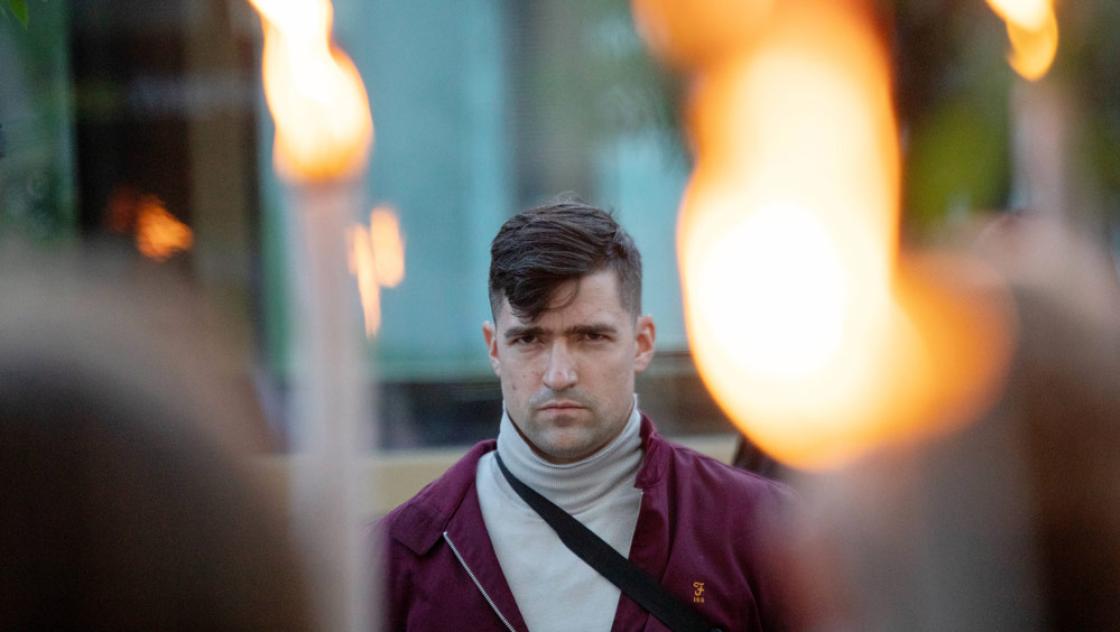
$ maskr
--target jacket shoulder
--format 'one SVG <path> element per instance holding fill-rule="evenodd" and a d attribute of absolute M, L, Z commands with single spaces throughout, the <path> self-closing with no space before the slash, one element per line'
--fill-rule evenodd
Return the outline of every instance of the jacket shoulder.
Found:
<path fill-rule="evenodd" d="M 404 545 L 417 555 L 422 555 L 431 549 L 440 538 L 448 523 L 462 502 L 467 492 L 474 484 L 478 462 L 483 455 L 494 449 L 495 441 L 491 439 L 477 443 L 469 451 L 438 478 L 427 485 L 409 500 L 395 508 L 374 525 L 375 531 Z"/>
<path fill-rule="evenodd" d="M 745 502 L 756 505 L 763 505 L 775 510 L 787 509 L 796 502 L 795 492 L 787 485 L 735 467 L 681 445 L 661 439 L 664 448 L 668 451 L 671 476 L 677 486 L 688 491 L 690 497 L 711 498 L 713 502 Z"/>

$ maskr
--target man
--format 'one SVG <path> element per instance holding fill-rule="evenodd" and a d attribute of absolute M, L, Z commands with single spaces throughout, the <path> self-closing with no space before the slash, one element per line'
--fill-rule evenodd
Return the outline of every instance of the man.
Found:
<path fill-rule="evenodd" d="M 492 243 L 489 288 L 494 322 L 482 325 L 490 362 L 501 383 L 505 406 L 497 439 L 480 443 L 442 476 L 382 521 L 387 630 L 615 630 L 664 629 L 658 620 L 566 547 L 549 525 L 517 493 L 498 465 L 497 454 L 513 476 L 569 513 L 703 619 L 725 630 L 783 629 L 775 582 L 764 562 L 763 524 L 786 504 L 787 493 L 777 485 L 663 440 L 637 406 L 634 376 L 651 364 L 656 332 L 652 317 L 640 313 L 641 260 L 633 241 L 607 213 L 577 201 L 562 201 L 518 214 L 504 224 Z"/>

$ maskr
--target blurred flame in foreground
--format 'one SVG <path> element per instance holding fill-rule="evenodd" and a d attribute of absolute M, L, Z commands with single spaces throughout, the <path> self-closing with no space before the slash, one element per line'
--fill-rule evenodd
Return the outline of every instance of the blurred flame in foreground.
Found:
<path fill-rule="evenodd" d="M 665 62 L 682 69 L 693 68 L 715 61 L 733 51 L 754 37 L 773 9 L 776 0 L 633 0 L 632 11 L 637 28 L 655 53 Z"/>
<path fill-rule="evenodd" d="M 105 225 L 110 231 L 118 233 L 127 233 L 132 232 L 137 218 L 140 196 L 132 187 L 123 185 L 116 185 L 110 194 L 107 204 L 107 212 L 105 218 Z"/>
<path fill-rule="evenodd" d="M 397 215 L 390 206 L 378 206 L 371 211 L 369 229 L 359 224 L 348 229 L 350 271 L 356 276 L 362 305 L 366 336 L 373 338 L 380 326 L 381 319 L 380 306 L 380 287 L 395 287 L 403 281 L 405 274 L 404 250 L 405 246 Z"/>
<path fill-rule="evenodd" d="M 304 182 L 320 182 L 356 176 L 365 167 L 373 137 L 373 124 L 367 94 L 357 69 L 349 57 L 329 42 L 334 9 L 328 0 L 248 0 L 261 16 L 264 30 L 263 74 L 267 102 L 276 124 L 274 162 L 279 173 L 289 179 Z"/>
<path fill-rule="evenodd" d="M 134 233 L 137 250 L 144 256 L 159 262 L 165 261 L 179 252 L 185 252 L 193 246 L 193 232 L 189 226 L 179 220 L 167 210 L 166 205 L 155 195 L 141 194 L 131 187 L 123 185 L 115 187 L 109 197 L 105 226 L 115 233 Z"/>
<path fill-rule="evenodd" d="M 986 0 L 993 11 L 1005 21 L 1012 49 L 1008 57 L 1008 62 L 1017 73 L 1027 80 L 1034 81 L 1043 77 L 1049 70 L 1055 58 L 1059 43 L 1059 30 L 1052 0 Z"/>
<path fill-rule="evenodd" d="M 1007 304 L 996 300 L 963 300 L 962 292 L 999 287 L 998 280 L 976 265 L 957 260 L 927 259 L 900 264 L 896 246 L 900 168 L 886 52 L 862 4 L 832 0 L 790 3 L 776 9 L 753 38 L 720 59 L 696 69 L 689 122 L 697 163 L 682 203 L 677 237 L 687 328 L 700 375 L 735 423 L 764 449 L 793 465 L 816 468 L 838 465 L 880 443 L 908 437 L 964 419 L 987 402 L 1008 356 Z"/>
<path fill-rule="evenodd" d="M 157 261 L 164 261 L 176 253 L 188 250 L 193 246 L 193 233 L 189 227 L 175 218 L 158 198 L 151 196 L 144 196 L 140 198 L 136 226 L 136 242 L 138 250 L 145 256 Z"/>
<path fill-rule="evenodd" d="M 379 284 L 385 287 L 397 287 L 405 277 L 404 242 L 397 215 L 390 206 L 378 206 L 371 211 L 369 233 L 373 251 L 375 255 L 374 260 L 376 275 Z"/>

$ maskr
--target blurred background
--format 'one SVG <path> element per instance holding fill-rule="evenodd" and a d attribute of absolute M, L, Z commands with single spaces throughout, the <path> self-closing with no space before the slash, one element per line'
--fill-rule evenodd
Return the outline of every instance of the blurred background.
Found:
<path fill-rule="evenodd" d="M 377 133 L 365 194 L 369 207 L 387 207 L 397 215 L 406 244 L 405 280 L 382 294 L 382 327 L 367 351 L 380 376 L 381 439 L 386 448 L 467 444 L 494 433 L 501 398 L 481 345 L 480 324 L 490 317 L 485 289 L 490 239 L 507 216 L 565 190 L 616 210 L 647 255 L 646 309 L 658 318 L 661 355 L 642 387 L 644 405 L 677 434 L 730 431 L 691 370 L 680 312 L 673 245 L 676 207 L 689 165 L 675 126 L 673 83 L 647 57 L 624 2 L 534 3 L 474 1 L 466 4 L 337 2 L 336 37 L 357 63 L 370 92 Z M 0 232 L 32 241 L 46 251 L 79 241 L 110 240 L 189 279 L 227 314 L 246 365 L 245 377 L 275 428 L 282 431 L 292 358 L 285 274 L 285 235 L 271 155 L 272 132 L 260 85 L 260 22 L 246 2 L 59 2 L 31 3 L 26 28 L 10 14 L 1 23 L 0 121 L 6 149 L 0 163 Z M 145 231 L 177 237 L 145 248 Z"/>
<path fill-rule="evenodd" d="M 377 134 L 362 193 L 364 207 L 395 215 L 404 247 L 404 278 L 394 287 L 381 289 L 381 328 L 363 351 L 376 372 L 378 440 L 384 451 L 464 446 L 494 433 L 501 393 L 483 355 L 479 325 L 490 316 L 485 290 L 489 241 L 506 216 L 567 190 L 615 211 L 645 254 L 645 309 L 657 319 L 659 354 L 638 385 L 643 406 L 671 437 L 710 437 L 727 458 L 734 448 L 734 429 L 698 379 L 686 337 L 675 248 L 677 212 L 692 165 L 681 118 L 688 85 L 651 58 L 625 0 L 398 2 L 336 1 L 335 39 L 357 63 L 369 94 Z M 187 283 L 220 313 L 245 398 L 256 404 L 278 451 L 284 448 L 293 358 L 283 191 L 272 166 L 272 126 L 261 87 L 261 26 L 248 3 L 234 1 L 4 0 L 0 32 L 0 239 L 25 243 L 42 255 L 108 241 L 141 266 L 159 266 Z M 955 228 L 1036 203 L 1016 169 L 1017 117 L 1035 101 L 1006 61 L 1008 45 L 1004 23 L 982 0 L 903 0 L 876 4 L 892 59 L 903 162 L 901 235 L 905 244 L 932 244 Z M 1059 3 L 1062 45 L 1044 86 L 1046 109 L 1064 125 L 1053 141 L 1031 152 L 1063 175 L 1048 213 L 1072 217 L 1111 253 L 1120 242 L 1120 4 L 1101 1 Z"/>
<path fill-rule="evenodd" d="M 821 11 L 820 57 L 863 54 L 856 29 L 835 6 L 859 5 L 888 54 L 889 90 L 854 71 L 857 123 L 886 95 L 867 131 L 844 120 L 817 122 L 833 103 L 808 102 L 791 128 L 823 132 L 782 168 L 804 161 L 826 173 L 848 155 L 827 143 L 886 129 L 885 156 L 900 150 L 901 174 L 853 168 L 882 190 L 883 259 L 893 264 L 896 196 L 900 253 L 961 249 L 981 257 L 995 277 L 943 263 L 924 271 L 931 293 L 900 294 L 925 337 L 905 339 L 927 355 L 864 354 L 867 339 L 893 352 L 891 333 L 859 338 L 820 373 L 828 384 L 874 355 L 874 383 L 855 384 L 888 404 L 858 400 L 832 442 L 827 425 L 788 428 L 784 418 L 731 407 L 745 374 L 726 371 L 723 408 L 710 395 L 696 330 L 688 332 L 678 241 L 688 215 L 719 214 L 689 195 L 709 184 L 693 149 L 745 145 L 737 109 L 721 129 L 693 113 L 702 84 L 720 65 L 704 57 L 730 22 L 755 37 L 749 17 L 779 5 L 758 1 L 562 0 L 336 1 L 334 36 L 365 80 L 376 132 L 354 209 L 375 252 L 402 253 L 391 283 L 379 266 L 372 281 L 381 320 L 359 344 L 372 408 L 359 419 L 376 438 L 375 456 L 361 463 L 376 485 L 360 512 L 384 513 L 442 471 L 471 443 L 495 434 L 502 401 L 481 342 L 490 240 L 506 217 L 567 190 L 616 212 L 645 255 L 644 307 L 658 324 L 658 355 L 637 385 L 642 405 L 666 435 L 729 461 L 742 441 L 728 415 L 809 466 L 846 466 L 808 475 L 781 469 L 750 443 L 739 452 L 739 464 L 795 482 L 813 519 L 790 568 L 802 598 L 801 626 L 816 629 L 1112 629 L 1120 618 L 1120 458 L 1120 266 L 1120 4 L 1112 0 L 896 0 L 802 3 Z M 129 371 L 172 400 L 205 391 L 220 414 L 198 413 L 214 431 L 224 423 L 269 464 L 272 482 L 286 477 L 300 371 L 292 201 L 273 164 L 274 130 L 261 83 L 262 27 L 247 1 L 0 0 L 0 347 L 25 371 L 44 350 L 100 364 L 74 381 Z M 773 330 L 795 342 L 829 327 L 833 314 L 804 314 L 768 305 L 782 322 L 747 342 L 766 343 Z M 769 269 L 726 266 L 724 284 L 747 304 L 722 324 L 754 314 L 750 284 Z M 903 433 L 867 410 L 904 418 L 920 407 L 923 424 L 954 416 L 953 434 Z M 1033 32 L 1004 24 L 1018 10 L 1052 10 L 1057 21 Z M 792 393 L 771 412 L 801 414 L 821 399 L 794 379 Z M 41 416 L 51 412 L 49 379 L 29 405 Z M 1056 44 L 1056 57 L 1039 73 L 1030 56 Z M 799 96 L 795 79 L 770 85 L 775 97 Z M 863 453 L 873 442 L 902 438 L 893 451 Z M 838 183 L 808 178 L 796 188 L 825 191 Z M 770 43 L 787 32 L 766 22 Z"/>

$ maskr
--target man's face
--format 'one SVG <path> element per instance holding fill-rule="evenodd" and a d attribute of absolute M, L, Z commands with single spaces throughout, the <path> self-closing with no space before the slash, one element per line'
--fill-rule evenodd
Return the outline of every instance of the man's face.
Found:
<path fill-rule="evenodd" d="M 561 285 L 553 293 L 553 306 L 531 323 L 514 316 L 505 297 L 494 324 L 484 323 L 483 330 L 492 366 L 499 377 L 508 414 L 521 433 L 543 458 L 554 463 L 572 462 L 590 456 L 616 436 L 625 425 L 631 411 L 635 374 L 645 369 L 652 360 L 655 332 L 651 316 L 634 317 L 621 303 L 616 272 L 607 269 Z"/>

